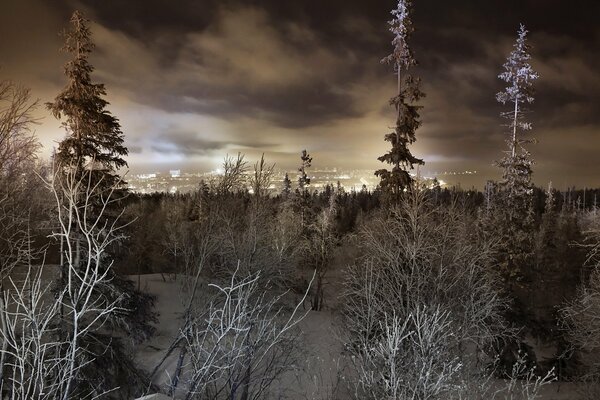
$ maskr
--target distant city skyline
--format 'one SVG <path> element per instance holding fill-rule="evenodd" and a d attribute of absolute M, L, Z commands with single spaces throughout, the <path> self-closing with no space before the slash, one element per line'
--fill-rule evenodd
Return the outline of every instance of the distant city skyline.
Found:
<path fill-rule="evenodd" d="M 153 170 L 214 170 L 227 154 L 245 153 L 252 164 L 264 153 L 267 161 L 292 171 L 299 162 L 300 150 L 307 149 L 314 158 L 314 165 L 375 170 L 383 165 L 376 160 L 389 146 L 382 139 L 394 122 L 394 110 L 387 104 L 395 89 L 393 72 L 379 61 L 391 51 L 391 37 L 386 25 L 396 1 L 387 0 L 377 4 L 356 0 L 331 0 L 317 5 L 273 0 L 251 1 L 183 0 L 170 5 L 158 0 L 139 2 L 100 2 L 89 0 L 2 0 L 0 12 L 0 75 L 32 88 L 32 96 L 39 99 L 37 132 L 44 146 L 42 155 L 46 158 L 65 133 L 42 104 L 53 99 L 66 83 L 62 68 L 69 56 L 58 51 L 63 42 L 58 33 L 67 27 L 72 10 L 80 9 L 94 22 L 91 27 L 96 48 L 89 61 L 96 67 L 92 80 L 106 85 L 110 111 L 120 119 L 130 153 L 127 159 L 132 174 Z M 413 20 L 416 30 L 410 42 L 419 65 L 414 72 L 423 79 L 422 124 L 411 150 L 426 162 L 423 171 L 478 170 L 476 175 L 457 178 L 463 187 L 482 186 L 487 180 L 500 178 L 500 170 L 493 165 L 505 149 L 503 122 L 499 115 L 504 109 L 494 98 L 504 85 L 497 77 L 515 39 L 520 22 L 529 28 L 533 68 L 541 73 L 530 115 L 538 143 L 529 147 L 535 162 L 533 180 L 538 186 L 600 186 L 600 113 L 598 107 L 600 96 L 600 28 L 596 20 L 600 12 L 599 2 L 576 0 L 567 7 L 559 0 L 535 0 L 482 2 L 422 0 L 414 3 Z"/>

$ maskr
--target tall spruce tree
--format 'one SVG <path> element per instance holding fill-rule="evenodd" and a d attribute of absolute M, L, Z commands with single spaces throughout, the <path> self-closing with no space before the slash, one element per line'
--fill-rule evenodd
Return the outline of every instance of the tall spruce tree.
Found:
<path fill-rule="evenodd" d="M 499 75 L 500 79 L 507 83 L 505 90 L 497 94 L 497 100 L 504 105 L 508 105 L 509 109 L 501 114 L 508 122 L 508 136 L 507 141 L 508 149 L 505 157 L 497 163 L 503 170 L 503 178 L 501 185 L 507 194 L 513 210 L 517 212 L 530 201 L 533 190 L 531 179 L 533 162 L 529 153 L 524 145 L 534 141 L 523 135 L 533 127 L 525 118 L 527 111 L 526 106 L 534 101 L 533 92 L 533 82 L 539 77 L 530 64 L 529 46 L 526 41 L 527 31 L 522 24 L 518 32 L 518 37 L 513 49 L 504 65 L 504 71 Z"/>
<path fill-rule="evenodd" d="M 306 150 L 302 150 L 301 157 L 301 164 L 298 170 L 299 174 L 298 179 L 298 183 L 299 187 L 302 192 L 306 191 L 307 186 L 310 184 L 310 179 L 306 173 L 307 168 L 311 167 L 312 159 L 310 155 Z"/>
<path fill-rule="evenodd" d="M 59 165 L 74 167 L 81 175 L 85 170 L 93 171 L 92 175 L 103 180 L 102 187 L 110 187 L 120 180 L 117 170 L 128 165 L 123 157 L 128 154 L 119 122 L 106 108 L 109 103 L 102 97 L 107 95 L 104 84 L 93 83 L 90 75 L 95 69 L 89 62 L 89 56 L 94 48 L 87 19 L 78 11 L 74 11 L 70 21 L 73 28 L 65 33 L 65 44 L 62 50 L 74 56 L 65 66 L 64 70 L 69 82 L 63 90 L 47 107 L 57 119 L 64 119 L 62 124 L 68 135 L 60 142 L 56 157 Z"/>
<path fill-rule="evenodd" d="M 503 171 L 502 179 L 499 183 L 499 224 L 501 243 L 500 253 L 502 254 L 501 267 L 505 277 L 511 283 L 523 281 L 534 261 L 534 225 L 532 169 L 533 160 L 525 145 L 534 141 L 524 136 L 533 126 L 526 121 L 527 105 L 533 103 L 533 82 L 539 77 L 529 63 L 531 57 L 526 39 L 528 31 L 521 24 L 515 46 L 503 66 L 504 70 L 498 77 L 507 84 L 506 88 L 496 96 L 497 100 L 509 109 L 500 115 L 507 120 L 507 149 L 503 158 L 496 163 Z"/>
<path fill-rule="evenodd" d="M 282 191 L 282 193 L 281 193 L 284 198 L 286 198 L 290 195 L 291 191 L 291 181 L 287 172 L 286 172 L 283 180 Z"/>
<path fill-rule="evenodd" d="M 301 222 L 303 229 L 307 229 L 308 221 L 312 218 L 311 205 L 311 195 L 308 188 L 311 182 L 310 178 L 307 174 L 307 168 L 310 168 L 313 160 L 307 150 L 302 150 L 300 157 L 301 163 L 298 169 L 298 187 L 296 190 L 294 198 L 294 209 L 301 214 Z"/>
<path fill-rule="evenodd" d="M 409 0 L 399 0 L 396 9 L 391 12 L 393 19 L 389 21 L 390 29 L 394 36 L 392 43 L 393 47 L 393 52 L 381 61 L 385 63 L 392 64 L 397 78 L 397 95 L 390 99 L 390 103 L 396 108 L 397 114 L 396 125 L 393 131 L 385 135 L 385 141 L 390 142 L 391 148 L 387 153 L 379 157 L 378 160 L 391 165 L 391 170 L 383 168 L 376 171 L 375 175 L 381 178 L 380 187 L 395 198 L 412 183 L 412 178 L 409 173 L 409 169 L 413 169 L 414 164 L 423 165 L 423 160 L 415 157 L 408 146 L 416 141 L 415 132 L 421 123 L 419 113 L 420 106 L 413 105 L 424 96 L 420 89 L 420 79 L 414 77 L 408 72 L 410 68 L 417 64 L 408 45 L 408 40 L 414 29 L 410 17 L 410 11 L 411 5 Z"/>
<path fill-rule="evenodd" d="M 57 119 L 63 120 L 62 125 L 66 131 L 66 136 L 60 143 L 54 158 L 58 176 L 68 176 L 80 182 L 82 203 L 75 206 L 83 209 L 96 199 L 104 199 L 109 195 L 115 196 L 115 187 L 122 195 L 127 191 L 118 173 L 118 169 L 128 165 L 123 157 L 128 154 L 119 122 L 106 108 L 109 104 L 104 98 L 106 90 L 103 84 L 93 83 L 90 75 L 94 69 L 88 59 L 94 47 L 88 21 L 79 11 L 75 11 L 70 20 L 72 28 L 64 33 L 65 43 L 63 49 L 74 57 L 64 66 L 68 82 L 53 102 L 47 103 L 47 107 Z M 129 397 L 140 392 L 147 384 L 126 348 L 123 338 L 139 341 L 146 339 L 154 330 L 151 323 L 156 321 L 156 315 L 153 309 L 153 297 L 136 291 L 131 281 L 118 275 L 112 270 L 113 254 L 106 254 L 104 259 L 99 260 L 107 274 L 104 282 L 95 293 L 100 303 L 117 303 L 118 309 L 110 315 L 102 331 L 90 331 L 82 339 L 81 347 L 82 351 L 77 368 L 77 386 L 70 392 L 73 398 L 91 397 L 120 387 L 121 391 L 113 392 L 106 397 Z M 103 200 L 99 200 L 97 209 L 91 208 L 91 212 L 99 214 L 87 216 L 91 219 L 113 213 L 110 219 L 114 219 L 121 212 L 117 208 L 123 206 L 116 202 L 112 202 L 113 210 L 101 210 Z M 65 320 L 57 328 L 57 334 L 67 338 L 71 328 Z M 65 265 L 61 265 L 63 279 L 57 283 L 59 291 L 69 283 L 65 279 Z M 89 194 L 89 188 L 93 188 L 93 193 Z M 79 228 L 73 226 L 74 233 Z M 86 259 L 83 254 L 78 259 Z M 140 390 L 136 393 L 136 385 Z"/>

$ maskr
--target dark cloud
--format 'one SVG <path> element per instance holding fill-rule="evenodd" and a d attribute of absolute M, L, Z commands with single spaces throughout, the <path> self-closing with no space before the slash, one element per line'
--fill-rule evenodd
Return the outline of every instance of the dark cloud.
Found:
<path fill-rule="evenodd" d="M 161 0 L 129 1 L 59 0 L 51 3 L 40 0 L 4 0 L 0 9 L 0 53 L 9 56 L 0 61 L 0 73 L 31 86 L 43 102 L 51 99 L 65 82 L 60 69 L 66 58 L 57 52 L 61 42 L 56 32 L 67 25 L 69 12 L 78 7 L 94 20 L 93 31 L 97 46 L 92 61 L 97 68 L 94 77 L 107 85 L 112 111 L 121 119 L 131 151 L 130 164 L 184 165 L 213 166 L 228 152 L 243 151 L 254 157 L 264 152 L 282 167 L 294 166 L 298 149 L 312 148 L 316 164 L 376 169 L 376 158 L 387 148 L 382 139 L 395 119 L 387 100 L 394 94 L 394 79 L 389 67 L 378 62 L 390 51 L 391 37 L 385 24 L 396 1 L 329 0 L 324 2 L 265 0 L 180 0 L 170 5 Z M 534 67 L 541 75 L 530 117 L 538 143 L 530 149 L 537 161 L 535 180 L 544 186 L 548 180 L 600 186 L 599 169 L 595 154 L 600 146 L 600 74 L 596 71 L 600 61 L 600 29 L 596 21 L 600 8 L 597 1 L 515 0 L 476 2 L 469 0 L 420 0 L 415 2 L 412 46 L 419 65 L 414 72 L 422 77 L 427 97 L 423 100 L 422 121 L 414 151 L 427 161 L 425 170 L 456 169 L 477 169 L 486 173 L 477 176 L 479 185 L 496 172 L 492 162 L 501 156 L 505 139 L 500 114 L 504 107 L 495 101 L 495 94 L 502 90 L 502 82 L 497 79 L 521 21 L 529 27 Z M 38 131 L 48 145 L 62 137 L 58 122 L 47 116 Z"/>
<path fill-rule="evenodd" d="M 241 148 L 253 150 L 259 149 L 264 150 L 270 149 L 273 145 L 268 143 L 235 141 L 231 142 L 217 141 L 206 138 L 196 132 L 188 131 L 167 131 L 161 133 L 159 136 L 152 139 L 153 144 L 150 145 L 150 149 L 159 153 L 172 154 L 181 154 L 188 156 L 208 155 L 216 151 L 226 150 L 232 148 Z"/>
<path fill-rule="evenodd" d="M 271 27 L 270 15 L 265 10 L 248 7 L 234 9 L 221 9 L 211 24 L 201 31 L 181 34 L 178 41 L 178 51 L 167 67 L 158 60 L 160 51 L 157 47 L 119 32 L 103 30 L 98 48 L 105 60 L 98 65 L 107 72 L 105 76 L 109 82 L 130 89 L 137 100 L 168 111 L 193 112 L 230 118 L 239 115 L 254 115 L 285 127 L 298 128 L 320 124 L 342 117 L 356 117 L 362 112 L 354 106 L 353 100 L 344 91 L 344 86 L 352 82 L 360 65 L 358 58 L 344 49 L 338 49 L 323 42 L 318 33 L 296 23 L 289 22 L 278 27 Z M 125 71 L 117 69 L 131 59 L 133 52 L 137 65 Z M 146 84 L 140 88 L 140 80 Z"/>

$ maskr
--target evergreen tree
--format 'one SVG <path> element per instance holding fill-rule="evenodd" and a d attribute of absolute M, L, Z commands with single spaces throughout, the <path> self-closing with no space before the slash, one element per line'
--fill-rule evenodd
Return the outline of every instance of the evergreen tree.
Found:
<path fill-rule="evenodd" d="M 282 195 L 287 198 L 291 192 L 291 181 L 287 172 L 286 171 L 283 182 Z"/>
<path fill-rule="evenodd" d="M 128 153 L 118 119 L 105 109 L 109 103 L 102 98 L 107 94 L 104 85 L 93 83 L 90 75 L 94 69 L 88 59 L 94 47 L 87 19 L 78 10 L 71 17 L 71 29 L 65 33 L 65 50 L 74 57 L 64 66 L 68 82 L 61 93 L 47 107 L 57 119 L 63 119 L 62 125 L 67 133 L 55 155 L 58 178 L 68 176 L 82 183 L 78 190 L 82 191 L 77 209 L 85 209 L 91 203 L 97 202 L 97 208 L 92 207 L 89 212 L 97 214 L 86 216 L 91 220 L 100 215 L 113 221 L 120 212 L 118 202 L 111 202 L 113 210 L 104 209 L 106 196 L 115 196 L 115 187 L 122 195 L 127 191 L 117 169 L 128 166 L 124 158 Z M 134 341 L 142 341 L 151 335 L 154 330 L 151 323 L 156 321 L 156 314 L 152 309 L 154 300 L 152 296 L 136 291 L 132 281 L 116 275 L 112 268 L 114 257 L 111 253 L 100 260 L 106 273 L 106 278 L 95 294 L 100 304 L 117 302 L 118 308 L 112 313 L 101 331 L 89 331 L 81 341 L 81 347 L 84 351 L 77 367 L 77 385 L 70 393 L 75 398 L 84 398 L 121 387 L 123 396 L 132 396 L 147 385 L 128 352 L 122 338 L 126 337 Z M 63 321 L 57 328 L 57 335 L 68 337 L 71 327 Z M 57 282 L 58 290 L 69 284 L 75 286 L 77 282 L 66 283 L 65 265 L 61 265 L 62 279 Z M 73 230 L 77 238 L 78 227 L 74 225 Z M 86 256 L 82 253 L 80 259 L 84 260 Z M 81 260 L 81 269 L 86 268 Z M 118 395 L 115 391 L 112 396 Z"/>
<path fill-rule="evenodd" d="M 311 181 L 307 174 L 307 168 L 311 167 L 312 158 L 306 150 L 302 150 L 300 158 L 301 158 L 301 163 L 298 169 L 299 174 L 298 179 L 298 188 L 294 197 L 294 208 L 301 216 L 301 222 L 303 229 L 307 229 L 308 221 L 312 218 L 311 205 L 311 196 L 307 188 Z"/>
<path fill-rule="evenodd" d="M 508 149 L 504 158 L 497 163 L 503 170 L 503 177 L 499 184 L 500 220 L 501 253 L 503 257 L 501 264 L 505 277 L 510 280 L 521 281 L 524 277 L 523 273 L 533 262 L 534 250 L 533 233 L 535 220 L 533 206 L 533 185 L 531 180 L 533 160 L 524 145 L 533 141 L 523 137 L 524 133 L 531 129 L 531 124 L 525 120 L 526 105 L 533 102 L 533 82 L 539 77 L 529 63 L 529 47 L 526 41 L 527 31 L 521 24 L 514 48 L 504 65 L 504 71 L 498 77 L 507 83 L 505 90 L 497 94 L 497 100 L 501 103 L 509 106 L 509 110 L 500 114 L 508 120 Z"/>
<path fill-rule="evenodd" d="M 312 158 L 306 150 L 303 150 L 301 154 L 301 164 L 298 169 L 299 173 L 298 181 L 299 187 L 301 191 L 305 191 L 306 187 L 310 184 L 310 178 L 307 176 L 306 171 L 307 168 L 311 167 Z"/>
<path fill-rule="evenodd" d="M 524 133 L 532 128 L 532 124 L 525 120 L 526 106 L 534 101 L 533 94 L 533 82 L 538 78 L 538 74 L 534 71 L 529 63 L 530 58 L 528 45 L 526 41 L 527 30 L 521 25 L 515 45 L 504 66 L 504 72 L 500 74 L 499 78 L 508 84 L 504 91 L 497 94 L 497 100 L 504 105 L 509 104 L 509 110 L 500 114 L 508 120 L 508 137 L 507 141 L 508 149 L 505 157 L 497 163 L 503 170 L 503 178 L 501 185 L 507 195 L 508 205 L 512 212 L 517 213 L 530 205 L 533 186 L 531 179 L 533 162 L 524 144 L 531 143 L 533 139 L 523 138 Z"/>
<path fill-rule="evenodd" d="M 538 236 L 536 247 L 537 249 L 536 253 L 537 265 L 539 270 L 547 270 L 553 267 L 557 264 L 557 233 L 557 223 L 558 217 L 555 204 L 555 193 L 550 182 L 546 194 L 545 205 Z"/>
<path fill-rule="evenodd" d="M 128 166 L 123 157 L 127 155 L 128 151 L 124 144 L 123 134 L 118 119 L 105 109 L 109 103 L 102 98 L 107 94 L 103 84 L 93 83 L 90 75 L 95 69 L 89 62 L 89 56 L 94 48 L 87 19 L 78 11 L 74 11 L 70 21 L 73 28 L 65 33 L 65 45 L 62 50 L 73 54 L 73 59 L 65 64 L 65 74 L 68 79 L 67 85 L 52 103 L 47 103 L 47 107 L 57 119 L 64 119 L 62 125 L 68 134 L 60 143 L 56 156 L 56 161 L 65 168 L 74 168 L 81 175 L 86 170 L 91 170 L 95 180 L 102 180 L 101 187 L 111 187 L 121 180 L 116 170 Z"/>
<path fill-rule="evenodd" d="M 392 11 L 393 19 L 389 21 L 390 29 L 394 36 L 392 43 L 394 52 L 381 61 L 385 63 L 392 64 L 397 78 L 397 95 L 389 100 L 396 109 L 397 113 L 396 125 L 394 131 L 385 135 L 385 141 L 390 142 L 391 148 L 387 153 L 378 158 L 378 160 L 391 165 L 391 170 L 385 169 L 379 169 L 374 174 L 381 178 L 380 187 L 395 198 L 413 182 L 408 170 L 416 164 L 423 165 L 424 161 L 412 155 L 408 146 L 416 141 L 415 133 L 420 124 L 419 109 L 422 107 L 413 105 L 425 95 L 419 90 L 420 80 L 407 72 L 416 62 L 408 45 L 408 40 L 413 30 L 412 23 L 410 19 L 410 0 L 399 0 L 396 9 Z"/>

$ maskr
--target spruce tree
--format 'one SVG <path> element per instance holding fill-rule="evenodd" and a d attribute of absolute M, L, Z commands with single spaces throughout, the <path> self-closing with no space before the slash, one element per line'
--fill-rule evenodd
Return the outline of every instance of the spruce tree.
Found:
<path fill-rule="evenodd" d="M 283 180 L 282 195 L 285 199 L 286 198 L 290 195 L 291 191 L 291 181 L 287 172 L 286 172 Z"/>
<path fill-rule="evenodd" d="M 409 173 L 409 169 L 413 169 L 414 164 L 420 165 L 424 164 L 423 160 L 415 157 L 408 146 L 416 141 L 415 132 L 421 123 L 419 113 L 420 106 L 413 105 L 424 96 L 420 89 L 420 79 L 414 77 L 408 72 L 410 68 L 417 64 L 408 45 L 408 40 L 413 31 L 412 22 L 410 18 L 410 9 L 411 5 L 409 0 L 399 0 L 396 9 L 391 12 L 393 19 L 389 21 L 390 29 L 394 36 L 392 43 L 393 47 L 393 52 L 381 61 L 393 65 L 397 80 L 397 96 L 390 98 L 390 104 L 394 105 L 397 112 L 396 126 L 393 131 L 385 135 L 385 140 L 391 144 L 391 149 L 385 154 L 379 157 L 378 160 L 391 165 L 391 170 L 383 168 L 376 171 L 375 175 L 381 178 L 380 186 L 387 193 L 396 198 L 405 188 L 409 187 L 413 180 Z"/>
<path fill-rule="evenodd" d="M 91 75 L 94 69 L 88 59 L 94 47 L 88 20 L 77 10 L 71 16 L 71 29 L 65 33 L 65 45 L 63 49 L 74 57 L 65 65 L 65 74 L 68 79 L 67 85 L 47 107 L 57 119 L 63 119 L 62 125 L 66 131 L 66 137 L 60 142 L 55 158 L 58 180 L 62 176 L 68 176 L 82 183 L 78 190 L 82 191 L 80 203 L 77 208 L 82 209 L 92 202 L 90 220 L 101 215 L 114 220 L 123 208 L 119 202 L 111 202 L 111 210 L 101 209 L 103 199 L 110 195 L 115 196 L 115 187 L 121 195 L 127 191 L 117 170 L 128 165 L 123 157 L 128 154 L 119 122 L 106 108 L 109 103 L 102 97 L 107 95 L 104 85 L 92 82 Z M 151 323 L 156 321 L 156 313 L 152 310 L 153 297 L 136 291 L 131 281 L 116 274 L 112 269 L 114 254 L 107 254 L 100 260 L 107 275 L 96 295 L 100 304 L 117 302 L 118 308 L 110 317 L 101 331 L 89 331 L 82 339 L 81 347 L 83 351 L 78 368 L 77 386 L 70 393 L 75 398 L 91 397 L 121 386 L 121 395 L 128 396 L 140 393 L 126 392 L 136 387 L 143 388 L 147 383 L 127 352 L 123 336 L 137 342 L 146 339 L 154 330 Z M 70 328 L 63 320 L 57 328 L 57 335 L 68 337 Z M 57 291 L 65 287 L 65 265 L 61 265 L 62 279 L 57 282 Z M 99 208 L 92 207 L 95 199 Z M 118 396 L 116 391 L 107 397 Z M 78 227 L 74 225 L 75 238 Z M 83 253 L 80 258 L 85 259 Z"/>
<path fill-rule="evenodd" d="M 306 171 L 307 168 L 311 167 L 312 158 L 306 150 L 302 150 L 301 157 L 301 164 L 298 170 L 299 173 L 298 182 L 300 190 L 304 192 L 306 188 L 310 183 L 310 178 L 307 176 Z"/>
<path fill-rule="evenodd" d="M 312 158 L 306 150 L 302 150 L 300 157 L 301 161 L 300 167 L 298 169 L 299 174 L 298 177 L 298 187 L 295 192 L 294 201 L 296 211 L 300 213 L 301 217 L 301 221 L 303 229 L 307 229 L 308 221 L 312 218 L 311 207 L 311 196 L 308 189 L 308 185 L 312 182 L 310 178 L 307 174 L 307 168 L 311 167 Z"/>
<path fill-rule="evenodd" d="M 80 175 L 86 170 L 91 171 L 95 179 L 102 180 L 102 187 L 111 187 L 120 180 L 117 170 L 128 165 L 123 157 L 128 154 L 119 122 L 106 108 L 109 103 L 102 97 L 106 95 L 105 85 L 92 82 L 91 77 L 94 68 L 89 61 L 89 57 L 94 47 L 87 19 L 78 11 L 74 11 L 70 21 L 73 28 L 65 33 L 65 44 L 62 50 L 74 56 L 65 66 L 65 74 L 68 79 L 67 85 L 52 103 L 47 103 L 47 107 L 57 119 L 63 119 L 62 125 L 68 134 L 60 143 L 56 156 L 57 163 L 64 167 L 75 168 Z"/>
<path fill-rule="evenodd" d="M 532 126 L 525 118 L 527 111 L 526 106 L 534 101 L 533 92 L 533 82 L 538 78 L 538 74 L 534 71 L 530 64 L 529 46 L 526 41 L 527 31 L 522 24 L 518 33 L 518 37 L 513 49 L 504 65 L 504 72 L 500 74 L 499 78 L 508 84 L 504 91 L 497 94 L 497 100 L 504 105 L 509 105 L 509 110 L 501 114 L 508 122 L 508 136 L 507 141 L 508 149 L 505 157 L 497 163 L 503 170 L 503 178 L 501 185 L 506 193 L 512 209 L 516 212 L 529 204 L 533 191 L 533 186 L 531 180 L 533 160 L 524 145 L 534 141 L 523 136 Z"/>
<path fill-rule="evenodd" d="M 533 102 L 533 82 L 539 77 L 529 63 L 529 47 L 526 41 L 527 31 L 521 24 L 514 48 L 503 67 L 505 71 L 498 75 L 500 79 L 507 83 L 505 90 L 497 94 L 496 99 L 504 105 L 508 105 L 508 110 L 500 115 L 508 120 L 507 141 L 508 148 L 505 157 L 496 163 L 503 169 L 502 179 L 499 183 L 500 223 L 501 252 L 502 256 L 501 265 L 505 278 L 511 282 L 520 282 L 524 280 L 528 268 L 532 266 L 534 254 L 534 227 L 535 221 L 533 208 L 532 159 L 525 145 L 534 141 L 523 135 L 532 128 L 531 123 L 526 121 L 527 105 Z"/>

